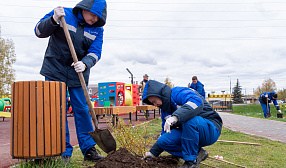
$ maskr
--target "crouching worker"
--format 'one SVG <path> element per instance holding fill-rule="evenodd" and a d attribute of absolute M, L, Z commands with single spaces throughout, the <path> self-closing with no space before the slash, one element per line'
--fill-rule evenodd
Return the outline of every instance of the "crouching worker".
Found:
<path fill-rule="evenodd" d="M 156 106 L 161 108 L 162 130 L 161 135 L 157 141 L 152 147 L 149 152 L 145 153 L 144 159 L 149 160 L 160 155 L 164 151 L 165 151 L 184 160 L 186 162 L 179 168 L 199 168 L 199 163 L 208 157 L 208 152 L 204 149 L 202 147 L 214 144 L 218 139 L 221 133 L 222 124 L 222 120 L 218 113 L 217 113 L 199 93 L 192 89 L 185 87 L 175 87 L 171 89 L 169 86 L 154 80 L 149 80 L 146 84 L 143 93 L 143 102 L 147 104 Z M 182 106 L 179 108 L 176 106 Z"/>

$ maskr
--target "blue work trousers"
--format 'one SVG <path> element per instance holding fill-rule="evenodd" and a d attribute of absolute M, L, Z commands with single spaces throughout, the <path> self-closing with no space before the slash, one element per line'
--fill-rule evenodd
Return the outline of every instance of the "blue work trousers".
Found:
<path fill-rule="evenodd" d="M 160 136 L 157 142 L 160 148 L 164 149 L 164 150 L 173 155 L 181 158 L 186 161 L 195 161 L 197 157 L 198 151 L 200 147 L 208 146 L 216 142 L 220 135 L 220 132 L 216 126 L 210 121 L 206 119 L 199 116 L 197 116 L 187 121 L 181 123 L 183 129 L 172 129 L 170 133 L 165 133 Z"/>
<path fill-rule="evenodd" d="M 264 116 L 266 119 L 267 117 L 267 113 L 270 113 L 270 105 L 268 104 L 268 111 L 267 108 L 267 104 L 261 103 L 260 103 L 263 110 Z"/>
<path fill-rule="evenodd" d="M 82 87 L 68 87 L 68 89 L 70 97 L 70 101 L 72 108 L 75 124 L 77 137 L 79 145 L 80 148 L 84 156 L 87 151 L 87 150 L 97 144 L 95 142 L 93 139 L 89 134 L 89 132 L 95 131 L 94 130 L 91 120 L 91 116 L 89 114 L 89 110 L 84 93 Z M 66 117 L 66 151 L 61 155 L 64 156 L 71 156 L 73 151 L 73 147 L 70 143 L 70 137 L 68 125 L 67 116 Z M 47 78 L 44 79 L 47 81 L 52 81 Z M 68 107 L 65 108 L 68 109 Z"/>

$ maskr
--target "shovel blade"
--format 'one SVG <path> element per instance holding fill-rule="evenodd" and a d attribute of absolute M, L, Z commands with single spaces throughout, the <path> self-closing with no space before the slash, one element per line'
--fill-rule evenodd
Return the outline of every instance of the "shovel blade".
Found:
<path fill-rule="evenodd" d="M 108 129 L 99 129 L 92 132 L 89 132 L 90 135 L 96 143 L 105 153 L 109 153 L 109 152 L 117 150 L 116 149 L 116 144 L 115 140 L 112 135 Z"/>

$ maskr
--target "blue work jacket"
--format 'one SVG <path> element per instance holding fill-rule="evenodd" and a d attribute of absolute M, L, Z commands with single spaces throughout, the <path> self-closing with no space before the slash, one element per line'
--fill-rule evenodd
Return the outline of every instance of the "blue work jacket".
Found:
<path fill-rule="evenodd" d="M 193 82 L 190 87 L 191 88 L 195 90 L 201 95 L 205 98 L 205 94 L 204 85 L 199 81 L 197 81 L 197 84 L 193 84 Z"/>
<path fill-rule="evenodd" d="M 276 99 L 273 99 L 273 95 L 276 94 L 274 91 L 270 91 L 272 92 L 262 93 L 259 98 L 260 103 L 265 104 L 273 102 L 274 105 L 277 110 L 280 110 L 279 104 L 278 104 Z M 267 97 L 265 97 L 266 95 L 267 93 Z"/>
<path fill-rule="evenodd" d="M 70 35 L 79 61 L 82 61 L 86 65 L 87 69 L 83 73 L 84 78 L 87 85 L 88 83 L 90 72 L 90 68 L 94 66 L 100 59 L 101 57 L 103 38 L 103 27 L 106 21 L 106 0 L 83 0 L 77 4 L 74 8 L 64 8 L 65 14 L 65 18 Z M 53 20 L 54 9 L 42 18 L 37 24 L 34 30 L 37 37 L 42 38 L 49 37 L 49 42 L 45 54 L 40 74 L 52 80 L 65 82 L 70 87 L 80 87 L 81 85 L 78 75 L 71 65 L 74 62 L 63 30 L 62 23 L 56 24 Z M 86 23 L 81 13 L 82 10 L 86 10 L 98 16 L 99 20 L 95 24 L 91 25 Z"/>
<path fill-rule="evenodd" d="M 186 87 L 175 87 L 171 89 L 169 86 L 154 80 L 149 80 L 146 84 L 143 93 L 143 100 L 146 104 L 153 105 L 148 99 L 148 97 L 153 96 L 159 97 L 162 101 L 161 111 L 162 129 L 166 121 L 165 118 L 166 116 L 171 115 L 176 116 L 178 119 L 177 126 L 180 126 L 180 123 L 187 121 L 191 119 L 196 116 L 200 116 L 211 121 L 221 132 L 222 124 L 222 120 L 220 116 L 200 94 L 194 90 Z M 163 129 L 162 132 L 163 134 Z"/>

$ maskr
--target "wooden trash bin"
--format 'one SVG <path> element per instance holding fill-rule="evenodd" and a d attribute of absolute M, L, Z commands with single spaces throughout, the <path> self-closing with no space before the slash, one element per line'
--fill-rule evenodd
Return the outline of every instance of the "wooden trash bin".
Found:
<path fill-rule="evenodd" d="M 13 158 L 25 159 L 42 158 L 61 155 L 65 150 L 65 126 L 66 104 L 66 85 L 64 82 L 48 81 L 20 81 L 12 83 L 11 94 L 11 144 L 11 148 L 10 153 Z"/>

